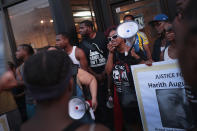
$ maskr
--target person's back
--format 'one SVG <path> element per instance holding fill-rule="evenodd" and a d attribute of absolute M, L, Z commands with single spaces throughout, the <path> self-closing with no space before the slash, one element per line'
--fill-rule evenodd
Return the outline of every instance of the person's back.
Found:
<path fill-rule="evenodd" d="M 58 51 L 54 50 L 55 51 L 49 51 L 40 53 L 35 55 L 25 62 L 24 71 L 24 76 L 25 84 L 30 91 L 32 92 L 32 96 L 36 99 L 37 107 L 35 116 L 22 126 L 22 131 L 61 131 L 66 130 L 74 121 L 69 117 L 68 112 L 68 103 L 73 93 L 73 81 L 72 77 L 73 75 L 71 67 L 72 62 L 66 53 L 62 51 Z M 85 131 L 89 130 L 90 125 L 86 125 L 82 123 L 75 131 Z M 95 126 L 96 130 L 104 130 L 102 131 L 108 130 L 102 126 Z M 39 68 L 41 70 L 36 70 Z"/>

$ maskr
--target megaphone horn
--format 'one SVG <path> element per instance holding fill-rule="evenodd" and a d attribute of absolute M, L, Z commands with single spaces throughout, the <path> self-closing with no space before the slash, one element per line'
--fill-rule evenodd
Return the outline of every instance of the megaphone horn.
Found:
<path fill-rule="evenodd" d="M 139 30 L 138 24 L 134 21 L 129 21 L 125 22 L 119 25 L 117 29 L 117 33 L 119 37 L 126 39 L 130 38 L 136 35 Z"/>
<path fill-rule="evenodd" d="M 69 116 L 73 119 L 78 120 L 82 118 L 85 114 L 87 110 L 86 105 L 86 104 L 82 99 L 75 97 L 77 98 L 72 98 L 69 102 L 68 107 L 69 111 L 67 112 L 69 112 Z"/>
<path fill-rule="evenodd" d="M 71 99 L 70 100 L 68 104 L 69 111 L 67 112 L 69 112 L 69 116 L 73 119 L 78 120 L 82 118 L 85 114 L 88 110 L 89 111 L 91 116 L 94 121 L 95 119 L 95 118 L 91 105 L 92 107 L 91 101 L 85 101 L 80 98 L 76 97 L 75 97 Z"/>

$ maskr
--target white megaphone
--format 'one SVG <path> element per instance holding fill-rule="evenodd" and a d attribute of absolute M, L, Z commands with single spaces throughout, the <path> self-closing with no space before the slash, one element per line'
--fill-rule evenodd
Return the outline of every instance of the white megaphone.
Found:
<path fill-rule="evenodd" d="M 91 116 L 94 121 L 95 119 L 95 118 L 92 107 L 91 108 L 91 103 L 89 101 L 85 101 L 78 97 L 73 97 L 75 98 L 70 99 L 69 104 L 68 102 L 69 115 L 72 119 L 77 120 L 81 119 L 85 114 L 88 110 L 89 111 Z"/>
<path fill-rule="evenodd" d="M 126 42 L 128 46 L 132 46 L 135 40 L 135 37 L 134 37 L 137 33 L 139 31 L 139 27 L 137 23 L 134 21 L 127 21 L 123 23 L 118 26 L 117 31 L 118 36 L 124 39 L 126 39 Z"/>

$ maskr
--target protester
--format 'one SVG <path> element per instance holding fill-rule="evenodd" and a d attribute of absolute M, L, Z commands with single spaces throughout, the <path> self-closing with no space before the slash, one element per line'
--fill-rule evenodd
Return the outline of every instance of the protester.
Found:
<path fill-rule="evenodd" d="M 56 35 L 56 46 L 61 48 L 62 49 L 68 54 L 71 59 L 72 59 L 73 63 L 78 65 L 83 69 L 87 71 L 88 71 L 88 64 L 85 54 L 83 50 L 77 47 L 72 45 L 71 43 L 71 39 L 69 33 L 63 32 Z"/>
<path fill-rule="evenodd" d="M 92 107 L 94 111 L 96 110 L 97 106 L 97 82 L 94 76 L 89 73 L 86 71 L 78 67 L 80 66 L 76 63 L 72 65 L 73 72 L 74 71 L 75 71 L 77 75 L 75 76 L 73 76 L 76 82 L 76 88 L 74 90 L 74 95 L 80 97 L 85 100 L 90 101 L 91 101 Z M 87 112 L 86 115 L 80 120 L 83 122 L 89 123 L 93 123 L 94 122 L 90 116 L 89 112 L 88 114 Z M 54 47 L 50 47 L 49 46 L 48 51 L 55 50 L 59 50 L 58 48 Z M 69 56 L 73 63 L 72 57 Z"/>
<path fill-rule="evenodd" d="M 62 49 L 56 46 L 49 46 L 51 47 L 48 47 L 45 49 L 49 51 L 54 50 L 60 50 Z"/>
<path fill-rule="evenodd" d="M 86 125 L 77 121 L 73 121 L 68 114 L 68 103 L 73 94 L 73 90 L 72 67 L 72 62 L 69 57 L 65 52 L 61 51 L 53 50 L 55 51 L 48 51 L 39 53 L 35 55 L 25 62 L 24 69 L 24 78 L 26 86 L 32 93 L 33 97 L 37 100 L 37 110 L 35 116 L 22 126 L 22 131 L 41 131 L 45 130 L 50 131 L 57 131 L 78 130 L 83 131 L 88 130 L 91 128 L 96 131 L 97 129 L 98 131 L 102 130 L 104 131 L 108 129 L 100 125 Z M 39 68 L 41 70 L 36 70 Z"/>
<path fill-rule="evenodd" d="M 130 20 L 134 21 L 135 19 L 136 18 L 132 15 L 128 14 L 129 15 L 125 15 L 123 18 L 124 22 L 126 21 L 130 21 Z"/>
<path fill-rule="evenodd" d="M 26 112 L 25 97 L 24 89 L 24 85 L 23 84 L 21 85 L 15 80 L 13 80 L 17 83 L 14 83 L 18 85 L 14 86 L 10 86 L 10 87 L 14 87 L 12 89 L 12 92 L 14 96 L 15 100 L 21 115 L 23 122 L 27 119 Z M 14 63 L 10 61 L 8 63 L 8 71 L 11 71 L 12 72 L 15 77 L 16 75 L 16 67 Z"/>
<path fill-rule="evenodd" d="M 103 32 L 95 32 L 93 28 L 93 24 L 91 21 L 87 20 L 80 22 L 80 27 L 79 31 L 83 38 L 82 42 L 79 45 L 80 48 L 85 52 L 87 60 L 88 60 L 88 64 L 92 71 L 91 73 L 95 76 L 98 82 L 98 92 L 97 96 L 98 100 L 98 107 L 95 115 L 96 119 L 96 123 L 97 122 L 107 125 L 107 126 L 112 128 L 112 124 L 111 126 L 112 121 L 111 117 L 112 115 L 112 111 L 108 109 L 107 109 L 106 105 L 107 99 L 107 82 L 105 70 L 105 66 L 107 59 L 108 50 L 107 49 L 107 40 Z"/>
<path fill-rule="evenodd" d="M 137 53 L 137 49 L 139 48 L 144 51 L 144 52 L 146 55 L 148 60 L 152 61 L 151 51 L 150 51 L 148 38 L 147 38 L 146 34 L 140 31 L 139 30 L 135 37 L 134 44 L 135 44 L 134 48 L 135 47 Z M 123 22 L 130 21 L 134 21 L 134 16 L 132 15 L 125 15 L 123 19 L 125 21 Z"/>
<path fill-rule="evenodd" d="M 79 45 L 80 48 L 83 49 L 86 55 L 88 62 L 88 63 L 90 67 L 93 71 L 92 73 L 96 76 L 97 80 L 102 81 L 104 77 L 105 79 L 105 74 L 104 70 L 106 62 L 107 56 L 107 40 L 104 35 L 104 33 L 100 32 L 95 32 L 93 28 L 93 24 L 91 21 L 87 20 L 80 22 L 80 27 L 79 31 L 83 38 L 82 42 Z"/>
<path fill-rule="evenodd" d="M 133 46 L 131 47 L 126 45 L 125 40 L 121 38 L 117 35 L 116 28 L 112 28 L 109 34 L 108 40 L 109 40 L 108 48 L 109 50 L 109 54 L 106 66 L 106 70 L 107 74 L 111 76 L 113 80 L 112 83 L 113 83 L 114 93 L 114 108 L 115 122 L 116 130 L 122 130 L 121 123 L 121 112 L 122 110 L 123 117 L 123 121 L 125 130 L 131 130 L 132 128 L 136 129 L 136 126 L 140 128 L 140 116 L 138 108 L 137 100 L 133 81 L 131 72 L 130 67 L 130 65 L 136 65 L 134 64 L 144 63 L 143 59 L 137 54 L 136 54 Z M 119 109 L 119 103 L 121 108 Z"/>
<path fill-rule="evenodd" d="M 167 23 L 168 25 L 168 17 L 164 14 L 159 14 L 155 16 L 153 20 L 149 22 L 149 26 L 150 25 L 155 28 L 158 35 L 158 37 L 155 41 L 153 46 L 153 50 L 152 55 L 153 61 L 157 62 L 160 61 L 161 52 L 165 50 L 166 48 L 170 43 L 167 40 L 166 42 L 165 36 L 165 32 L 164 28 Z"/>
<path fill-rule="evenodd" d="M 32 47 L 30 46 L 32 45 L 26 44 L 21 44 L 23 45 L 19 45 L 16 52 L 16 57 L 18 60 L 22 60 L 24 62 L 29 59 L 29 57 L 33 55 L 34 53 L 34 51 Z M 35 108 L 36 104 L 34 100 L 31 95 L 30 91 L 27 89 L 25 89 L 25 94 L 26 108 L 27 116 L 29 120 L 35 113 Z M 16 70 L 16 79 L 18 83 L 18 87 L 16 88 L 20 88 L 18 90 L 20 89 L 25 88 L 20 86 L 24 86 L 23 77 L 23 73 L 24 63 L 22 63 Z"/>
<path fill-rule="evenodd" d="M 0 116 L 6 115 L 6 117 L 8 121 L 8 125 L 10 130 L 13 131 L 19 131 L 21 126 L 22 122 L 19 110 L 18 111 L 17 105 L 14 99 L 13 95 L 11 91 L 12 88 L 17 86 L 17 82 L 14 75 L 12 71 L 6 71 L 0 78 Z"/>
<path fill-rule="evenodd" d="M 186 94 L 190 102 L 193 111 L 193 115 L 195 120 L 195 127 L 193 131 L 197 130 L 197 112 L 196 114 L 197 106 L 197 90 L 196 85 L 197 78 L 196 80 L 197 66 L 196 62 L 197 58 L 197 38 L 197 10 L 196 6 L 197 2 L 196 0 L 177 0 L 177 14 L 174 20 L 174 25 L 177 37 L 176 40 L 178 44 L 177 43 L 178 51 L 178 58 L 181 70 L 183 74 L 184 79 L 187 85 L 191 86 L 187 88 L 186 89 Z"/>
<path fill-rule="evenodd" d="M 167 24 L 164 26 L 165 34 L 166 39 L 165 37 L 165 39 L 169 42 L 170 42 L 169 46 L 165 48 L 163 52 L 162 50 L 160 57 L 160 61 L 161 61 L 165 60 L 163 61 L 173 60 L 177 59 L 177 48 L 175 38 L 175 32 L 173 30 L 172 24 Z"/>

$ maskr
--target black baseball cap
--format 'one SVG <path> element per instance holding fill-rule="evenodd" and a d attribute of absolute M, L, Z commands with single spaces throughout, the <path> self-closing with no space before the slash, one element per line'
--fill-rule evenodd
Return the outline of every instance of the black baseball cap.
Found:
<path fill-rule="evenodd" d="M 25 62 L 24 67 L 24 78 L 25 84 L 27 88 L 31 93 L 31 94 L 34 99 L 39 101 L 53 99 L 60 97 L 65 91 L 65 90 L 68 86 L 70 80 L 73 75 L 72 70 L 72 62 L 69 57 L 64 51 L 56 50 L 51 50 L 53 51 L 48 51 L 39 53 L 31 57 Z"/>

